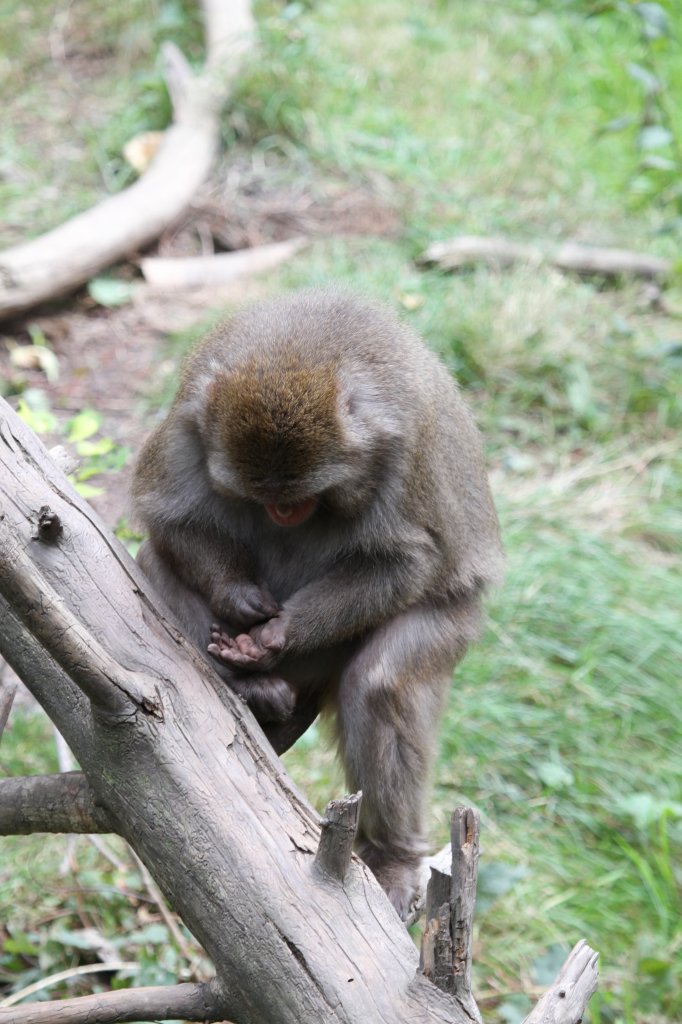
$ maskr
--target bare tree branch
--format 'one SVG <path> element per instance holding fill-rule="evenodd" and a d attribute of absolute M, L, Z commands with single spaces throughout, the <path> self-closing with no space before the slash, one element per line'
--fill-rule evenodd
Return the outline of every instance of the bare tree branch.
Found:
<path fill-rule="evenodd" d="M 177 48 L 166 48 L 165 54 L 175 118 L 173 126 L 166 131 L 160 150 L 148 171 L 133 185 L 40 237 L 0 253 L 0 320 L 55 297 L 62 295 L 85 283 L 99 270 L 148 245 L 185 210 L 193 195 L 209 173 L 218 146 L 218 114 L 253 39 L 253 22 L 249 0 L 234 0 L 229 4 L 216 0 L 203 0 L 208 47 L 205 73 L 196 80 Z"/>
<path fill-rule="evenodd" d="M 541 998 L 536 1006 L 525 1019 L 523 1024 L 580 1024 L 590 998 L 596 990 L 598 979 L 598 954 L 582 939 L 576 944 L 551 987 Z"/>
<path fill-rule="evenodd" d="M 0 1009 L 0 1024 L 110 1024 L 125 1024 L 125 1022 L 156 1021 L 163 1019 L 180 1019 L 188 1021 L 214 1022 L 223 1020 L 225 1012 L 224 999 L 218 997 L 213 983 L 197 984 L 186 983 L 175 985 L 121 990 L 57 1001 L 52 1001 Z"/>
<path fill-rule="evenodd" d="M 672 265 L 669 260 L 620 249 L 588 246 L 575 243 L 565 243 L 555 250 L 545 251 L 541 246 L 518 243 L 499 237 L 461 236 L 448 241 L 432 243 L 419 258 L 421 263 L 434 264 L 446 270 L 460 270 L 480 263 L 499 268 L 504 268 L 518 262 L 533 265 L 548 264 L 561 270 L 587 276 L 615 277 L 630 276 L 664 280 L 671 274 Z"/>
<path fill-rule="evenodd" d="M 40 775 L 0 780 L 0 835 L 15 835 L 41 832 L 50 833 L 71 833 L 86 834 L 113 831 L 112 827 L 104 811 L 96 806 L 95 799 L 84 775 L 78 771 L 53 775 Z"/>

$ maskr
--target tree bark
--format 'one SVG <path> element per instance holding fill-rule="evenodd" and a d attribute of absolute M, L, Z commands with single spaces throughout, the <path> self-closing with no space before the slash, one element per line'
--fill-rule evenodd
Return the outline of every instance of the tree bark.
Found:
<path fill-rule="evenodd" d="M 172 905 L 214 961 L 217 1016 L 257 1024 L 294 1024 L 377 1021 L 386 1024 L 420 1021 L 467 1024 L 467 1017 L 457 1002 L 417 974 L 418 956 L 414 945 L 371 873 L 354 855 L 343 882 L 314 866 L 320 835 L 320 819 L 293 786 L 250 713 L 186 641 L 137 566 L 50 461 L 46 450 L 4 402 L 0 405 L 0 649 L 55 722 L 79 760 L 98 808 L 136 851 Z M 37 527 L 46 507 L 58 519 L 62 529 L 47 539 Z M 0 1012 L 0 1022 L 17 1020 L 14 1009 Z"/>

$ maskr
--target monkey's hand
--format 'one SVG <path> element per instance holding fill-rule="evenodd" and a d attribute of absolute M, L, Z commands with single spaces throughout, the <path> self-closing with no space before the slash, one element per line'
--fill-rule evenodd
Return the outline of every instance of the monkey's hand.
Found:
<path fill-rule="evenodd" d="M 235 582 L 218 586 L 211 602 L 211 610 L 219 617 L 235 627 L 244 627 L 248 629 L 256 624 L 265 622 L 279 613 L 279 607 L 266 587 L 246 582 Z"/>
<path fill-rule="evenodd" d="M 275 665 L 281 654 L 285 645 L 287 621 L 284 616 L 275 616 L 263 624 L 253 627 L 249 634 L 239 634 L 233 637 L 223 631 L 217 626 L 213 626 L 211 632 L 211 642 L 208 648 L 208 652 L 236 669 L 247 670 L 266 670 Z"/>

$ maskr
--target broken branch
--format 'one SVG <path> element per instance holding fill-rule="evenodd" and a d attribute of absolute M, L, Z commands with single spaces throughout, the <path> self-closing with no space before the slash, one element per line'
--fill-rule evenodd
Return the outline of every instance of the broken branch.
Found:
<path fill-rule="evenodd" d="M 586 276 L 616 277 L 629 276 L 663 280 L 671 274 L 672 263 L 666 259 L 615 248 L 594 247 L 573 243 L 565 243 L 556 250 L 547 252 L 537 245 L 517 243 L 501 237 L 462 236 L 451 240 L 431 244 L 418 259 L 420 263 L 436 265 L 442 269 L 455 271 L 469 268 L 480 263 L 496 268 L 505 268 L 519 262 L 534 265 L 550 265 L 560 270 Z"/>
<path fill-rule="evenodd" d="M 114 831 L 104 811 L 96 805 L 95 799 L 84 775 L 78 771 L 60 774 L 0 779 L 0 835 L 25 835 L 39 832 L 81 834 L 109 832 Z"/>

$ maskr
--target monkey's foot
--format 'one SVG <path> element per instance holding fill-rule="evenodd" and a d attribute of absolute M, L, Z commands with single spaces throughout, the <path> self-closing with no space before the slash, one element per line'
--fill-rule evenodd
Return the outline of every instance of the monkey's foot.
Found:
<path fill-rule="evenodd" d="M 419 857 L 406 860 L 390 859 L 388 851 L 380 849 L 366 842 L 356 850 L 359 855 L 370 868 L 402 920 L 406 919 L 418 888 Z"/>
<path fill-rule="evenodd" d="M 276 677 L 251 675 L 246 677 L 236 677 L 227 684 L 246 702 L 260 724 L 286 722 L 291 716 L 296 706 L 296 694 L 293 688 L 283 679 Z"/>

